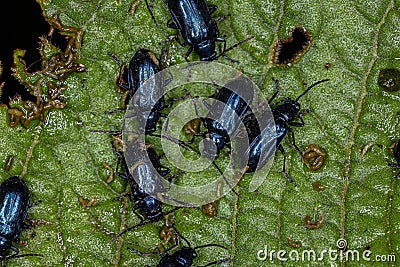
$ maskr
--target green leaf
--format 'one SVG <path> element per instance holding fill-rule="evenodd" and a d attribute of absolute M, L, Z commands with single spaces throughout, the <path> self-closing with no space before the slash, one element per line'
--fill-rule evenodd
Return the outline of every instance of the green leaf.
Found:
<path fill-rule="evenodd" d="M 316 172 L 308 170 L 287 137 L 283 144 L 287 155 L 286 169 L 299 186 L 295 189 L 282 174 L 283 157 L 279 152 L 266 180 L 256 192 L 249 192 L 248 187 L 250 176 L 246 175 L 237 189 L 242 199 L 230 194 L 217 201 L 217 215 L 210 219 L 198 209 L 181 209 L 175 213 L 177 229 L 194 247 L 211 243 L 227 246 L 228 250 L 215 247 L 199 249 L 195 264 L 199 266 L 218 259 L 231 258 L 222 266 L 328 265 L 359 266 L 360 262 L 335 260 L 329 257 L 329 250 L 337 252 L 336 240 L 347 240 L 347 250 L 358 250 L 362 265 L 369 266 L 377 255 L 400 255 L 399 188 L 396 171 L 389 164 L 396 162 L 388 147 L 399 139 L 399 92 L 384 92 L 377 84 L 379 70 L 387 68 L 400 68 L 400 24 L 399 3 L 394 1 L 302 1 L 230 1 L 212 0 L 218 8 L 213 17 L 231 14 L 218 24 L 221 35 L 226 35 L 228 46 L 254 35 L 255 39 L 230 51 L 228 56 L 241 62 L 235 65 L 220 57 L 219 62 L 239 68 L 256 82 L 267 98 L 275 92 L 272 76 L 280 81 L 281 97 L 297 98 L 312 83 L 327 78 L 331 81 L 319 85 L 299 100 L 303 108 L 312 109 L 312 113 L 304 115 L 305 127 L 294 127 L 297 146 L 303 149 L 313 142 L 324 148 L 328 156 L 323 168 Z M 103 166 L 104 162 L 115 168 L 117 159 L 111 145 L 112 138 L 108 134 L 88 132 L 94 129 L 121 129 L 123 114 L 104 114 L 121 106 L 121 94 L 116 91 L 114 82 L 120 68 L 106 53 L 114 53 L 126 63 L 139 48 L 148 48 L 160 58 L 164 48 L 160 43 L 177 32 L 166 27 L 169 16 L 166 6 L 157 0 L 153 10 L 160 27 L 156 28 L 143 2 L 130 15 L 131 1 L 50 1 L 40 2 L 47 18 L 57 13 L 62 24 L 85 29 L 79 61 L 89 69 L 87 73 L 73 74 L 64 81 L 67 106 L 63 109 L 51 109 L 43 122 L 33 120 L 26 129 L 20 125 L 10 128 L 7 107 L 0 107 L 1 148 L 0 159 L 5 163 L 10 155 L 15 157 L 10 171 L 0 170 L 2 180 L 13 175 L 22 175 L 31 191 L 31 201 L 37 203 L 29 211 L 29 217 L 43 223 L 22 232 L 21 239 L 28 245 L 16 244 L 22 253 L 41 253 L 44 257 L 26 257 L 8 260 L 7 266 L 133 266 L 156 265 L 160 255 L 140 256 L 127 250 L 129 246 L 141 251 L 157 251 L 162 222 L 147 225 L 125 234 L 121 240 L 111 242 L 113 234 L 140 221 L 131 211 L 133 204 L 129 200 L 115 201 L 116 197 L 126 191 L 126 184 L 117 176 L 111 184 L 106 183 L 109 173 Z M 294 26 L 302 26 L 313 35 L 313 43 L 297 63 L 287 66 L 271 65 L 271 50 L 278 39 L 286 39 Z M 171 41 L 168 45 L 167 65 L 183 63 L 188 48 Z M 323 260 L 279 261 L 276 257 L 279 250 L 286 251 L 285 258 L 311 250 L 315 250 L 317 259 L 326 250 Z M 311 221 L 318 221 L 324 212 L 327 216 L 319 229 L 306 229 L 304 218 L 311 215 Z M 275 252 L 273 260 L 260 261 L 256 255 L 265 248 Z M 178 181 L 190 183 L 190 179 L 206 180 L 209 172 L 198 176 L 183 174 Z M 84 209 L 79 199 L 90 200 L 96 198 L 98 203 Z M 313 184 L 317 180 L 325 187 L 323 191 L 313 190 Z M 371 250 L 370 263 L 361 258 L 366 249 Z M 219 163 L 223 165 L 228 159 L 228 151 L 223 151 Z M 376 143 L 363 156 L 362 149 L 372 141 Z M 288 238 L 302 245 L 298 248 L 289 245 Z M 199 59 L 192 53 L 190 60 Z M 205 96 L 214 90 L 210 86 Z M 324 67 L 330 62 L 329 71 Z M 21 77 L 28 80 L 36 77 Z"/>

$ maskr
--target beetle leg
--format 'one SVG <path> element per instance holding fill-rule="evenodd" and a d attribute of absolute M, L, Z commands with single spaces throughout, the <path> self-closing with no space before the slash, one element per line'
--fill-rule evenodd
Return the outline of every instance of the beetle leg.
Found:
<path fill-rule="evenodd" d="M 151 9 L 152 6 L 153 8 L 154 0 L 152 0 L 152 4 L 151 8 L 148 2 L 148 0 L 145 0 L 146 4 L 146 6 L 152 18 L 154 23 L 155 23 L 156 27 L 158 28 L 159 26 Z"/>
<path fill-rule="evenodd" d="M 218 7 L 215 5 L 210 5 L 208 6 L 209 10 L 209 13 L 210 15 L 216 11 Z"/>
<path fill-rule="evenodd" d="M 277 147 L 283 155 L 284 156 L 284 160 L 283 165 L 282 172 L 290 183 L 294 185 L 293 186 L 297 187 L 297 186 L 296 182 L 292 179 L 286 171 L 286 154 L 282 145 L 280 145 Z"/>
<path fill-rule="evenodd" d="M 128 248 L 128 250 L 137 254 L 140 256 L 148 256 L 156 254 L 160 254 L 160 252 L 141 252 L 133 248 Z"/>
<path fill-rule="evenodd" d="M 279 81 L 277 80 L 273 77 L 274 78 L 272 78 L 275 84 L 275 88 L 276 90 L 273 96 L 269 99 L 268 104 L 272 104 L 270 103 L 279 95 L 280 89 L 279 85 Z"/>
<path fill-rule="evenodd" d="M 130 91 L 128 90 L 126 91 L 124 91 L 122 97 L 121 101 L 122 103 L 122 109 L 125 110 L 127 106 L 127 102 L 129 98 L 130 94 Z"/>
<path fill-rule="evenodd" d="M 112 114 L 122 112 L 126 111 L 124 110 L 126 109 L 119 108 L 118 109 L 114 109 L 109 111 L 106 111 L 105 114 Z"/>
<path fill-rule="evenodd" d="M 125 173 L 117 172 L 117 175 L 124 180 L 127 181 L 129 180 L 127 175 Z"/>
<path fill-rule="evenodd" d="M 185 59 L 188 63 L 189 62 L 188 58 L 190 54 L 191 54 L 193 50 L 193 46 L 190 46 L 188 50 L 185 55 Z"/>
<path fill-rule="evenodd" d="M 308 114 L 309 113 L 314 112 L 314 111 L 310 109 L 305 109 L 307 110 L 304 110 L 300 113 L 299 113 L 298 117 L 301 122 L 302 123 L 297 122 L 293 122 L 289 123 L 289 125 L 299 127 L 303 127 L 305 125 L 304 121 L 302 117 L 304 114 Z"/>
<path fill-rule="evenodd" d="M 178 28 L 174 22 L 173 22 L 171 18 L 167 23 L 167 27 L 168 27 L 172 29 L 178 29 Z"/>
<path fill-rule="evenodd" d="M 132 202 L 132 197 L 131 192 L 126 192 L 119 195 L 119 196 L 114 198 L 115 201 L 121 201 L 123 197 L 129 196 L 129 197 Z"/>
<path fill-rule="evenodd" d="M 221 17 L 215 18 L 214 21 L 217 22 L 224 20 L 228 17 L 230 16 L 230 14 L 226 14 L 228 15 L 225 15 Z"/>
<path fill-rule="evenodd" d="M 168 168 L 163 166 L 158 170 L 157 170 L 161 176 L 165 177 L 167 175 L 172 171 Z"/>
<path fill-rule="evenodd" d="M 203 99 L 202 102 L 205 107 L 209 110 L 211 110 L 212 106 L 212 104 L 210 104 L 205 100 L 207 99 Z M 197 113 L 196 111 L 196 115 L 199 115 Z"/>
<path fill-rule="evenodd" d="M 135 211 L 140 208 L 140 206 L 141 202 L 137 202 L 139 203 L 136 203 L 132 209 L 133 213 L 137 216 L 138 216 L 138 217 L 143 223 L 145 220 L 145 219 L 142 215 Z"/>
<path fill-rule="evenodd" d="M 13 246 L 11 246 L 10 249 L 12 250 L 17 254 L 20 252 L 19 249 Z"/>
<path fill-rule="evenodd" d="M 123 82 L 123 77 L 125 69 L 125 67 L 121 60 L 114 54 L 110 53 L 108 53 L 108 57 L 109 55 L 113 60 L 117 62 L 117 63 L 120 67 L 120 69 L 117 84 L 119 88 L 118 89 L 121 93 L 121 89 L 122 87 L 123 91 L 128 91 L 129 93 L 129 86 L 124 80 Z"/>
<path fill-rule="evenodd" d="M 217 260 L 209 263 L 205 265 L 199 266 L 197 267 L 204 267 L 208 266 L 215 265 L 226 262 L 230 262 L 230 259 L 228 258 L 225 259 Z"/>
<path fill-rule="evenodd" d="M 295 141 L 294 132 L 293 133 L 292 129 L 289 128 L 290 133 L 291 131 L 292 139 L 292 144 L 299 153 L 300 153 L 301 157 L 303 157 L 303 153 L 302 151 L 297 145 Z"/>
<path fill-rule="evenodd" d="M 288 125 L 298 127 L 303 127 L 304 126 L 304 122 L 301 118 L 302 122 L 292 122 L 288 123 Z"/>
<path fill-rule="evenodd" d="M 289 122 L 288 124 L 291 126 L 299 127 L 303 127 L 305 125 L 304 121 L 302 117 L 303 113 L 300 113 L 298 116 L 298 117 L 300 121 L 301 122 Z"/>
<path fill-rule="evenodd" d="M 224 44 L 223 50 L 222 54 L 224 54 L 226 49 L 226 42 L 225 38 L 221 37 L 218 37 L 214 39 L 216 42 L 223 42 Z"/>

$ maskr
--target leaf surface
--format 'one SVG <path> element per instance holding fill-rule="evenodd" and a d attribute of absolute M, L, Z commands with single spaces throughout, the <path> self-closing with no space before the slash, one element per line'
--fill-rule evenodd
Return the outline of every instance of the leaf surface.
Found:
<path fill-rule="evenodd" d="M 264 184 L 255 192 L 249 192 L 247 174 L 237 189 L 242 199 L 230 194 L 217 201 L 217 215 L 210 219 L 198 209 L 181 209 L 175 213 L 177 229 L 194 247 L 211 243 L 227 246 L 228 250 L 213 247 L 200 249 L 195 264 L 199 266 L 218 259 L 231 258 L 221 266 L 260 266 L 339 265 L 360 266 L 356 260 L 341 261 L 336 241 L 345 238 L 348 250 L 357 250 L 362 264 L 368 267 L 377 255 L 400 255 L 400 212 L 397 173 L 390 165 L 395 161 L 388 147 L 399 139 L 399 92 L 384 92 L 377 84 L 379 70 L 399 67 L 400 50 L 399 45 L 400 28 L 399 3 L 394 1 L 324 1 L 212 1 L 218 8 L 213 17 L 230 16 L 218 23 L 221 35 L 225 35 L 228 46 L 254 35 L 256 39 L 229 51 L 229 57 L 238 60 L 238 65 L 220 58 L 220 62 L 242 69 L 260 88 L 268 99 L 275 91 L 272 76 L 279 80 L 281 89 L 279 98 L 288 97 L 295 98 L 314 82 L 324 79 L 331 80 L 314 88 L 299 100 L 303 108 L 315 111 L 304 116 L 305 127 L 293 127 L 297 145 L 303 149 L 313 142 L 324 148 L 328 156 L 323 168 L 315 173 L 308 169 L 287 137 L 283 143 L 287 156 L 287 171 L 298 185 L 295 189 L 282 174 L 283 157 L 279 152 Z M 121 128 L 123 114 L 104 114 L 121 106 L 121 95 L 114 89 L 119 67 L 106 53 L 111 52 L 127 64 L 137 49 L 147 48 L 161 58 L 165 45 L 158 44 L 177 32 L 166 27 L 169 16 L 166 5 L 157 0 L 152 11 L 161 27 L 156 28 L 143 1 L 131 15 L 132 1 L 66 1 L 41 1 L 44 14 L 49 17 L 58 13 L 62 24 L 85 29 L 80 61 L 89 69 L 87 73 L 73 74 L 65 81 L 67 106 L 63 109 L 50 111 L 44 122 L 33 121 L 27 129 L 19 126 L 10 129 L 6 107 L 0 107 L 1 146 L 0 157 L 5 163 L 10 155 L 15 156 L 10 172 L 0 171 L 1 180 L 13 175 L 22 175 L 31 191 L 31 202 L 39 203 L 29 210 L 30 218 L 48 222 L 22 232 L 21 240 L 27 241 L 27 246 L 17 245 L 22 253 L 42 253 L 44 257 L 26 257 L 9 260 L 7 266 L 134 266 L 157 265 L 160 255 L 140 256 L 127 250 L 128 246 L 144 252 L 156 251 L 162 222 L 147 225 L 126 234 L 118 242 L 111 242 L 113 234 L 140 221 L 132 212 L 133 205 L 128 199 L 114 200 L 126 190 L 126 184 L 117 176 L 111 184 L 106 183 L 109 173 L 103 166 L 104 162 L 115 168 L 117 160 L 111 145 L 112 138 L 108 134 L 88 132 L 95 129 L 117 130 Z M 294 26 L 302 26 L 314 36 L 312 45 L 297 62 L 289 66 L 271 65 L 271 49 L 278 40 L 287 38 Z M 182 63 L 188 48 L 171 41 L 168 46 L 167 65 Z M 318 230 L 305 228 L 304 218 L 309 215 L 313 221 L 318 221 L 324 212 L 327 216 Z M 317 260 L 306 259 L 303 264 L 289 258 L 310 250 L 315 251 Z M 209 172 L 202 175 L 182 174 L 178 181 L 207 181 Z M 274 258 L 263 261 L 257 258 L 265 248 L 275 251 Z M 83 208 L 79 200 L 97 198 L 97 205 Z M 313 190 L 313 184 L 317 180 L 325 187 L 323 191 Z M 219 163 L 223 165 L 228 159 L 228 151 L 223 151 Z M 365 250 L 371 250 L 370 262 L 363 260 L 362 255 Z M 286 261 L 277 259 L 278 250 L 284 250 Z M 376 143 L 362 156 L 362 150 L 372 141 Z M 332 250 L 338 259 L 330 258 L 324 251 Z M 297 249 L 287 238 L 302 245 Z M 214 93 L 210 86 L 204 96 Z M 195 88 L 191 91 L 196 95 L 200 91 Z M 190 60 L 199 59 L 192 53 Z M 325 64 L 330 63 L 331 67 L 327 70 Z M 173 207 L 165 206 L 165 211 Z"/>

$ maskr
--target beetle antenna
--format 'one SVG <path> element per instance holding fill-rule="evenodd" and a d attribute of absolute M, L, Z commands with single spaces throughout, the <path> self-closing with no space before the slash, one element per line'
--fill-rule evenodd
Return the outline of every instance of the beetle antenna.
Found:
<path fill-rule="evenodd" d="M 152 19 L 156 26 L 157 29 L 159 26 L 152 11 L 150 6 L 148 2 L 148 0 L 145 0 L 146 6 L 152 18 Z M 154 4 L 154 1 L 153 2 Z"/>
<path fill-rule="evenodd" d="M 6 261 L 13 258 L 19 258 L 28 256 L 32 256 L 43 257 L 43 254 L 29 253 L 25 254 L 15 254 L 2 258 L 1 262 L 1 266 L 6 266 Z"/>
<path fill-rule="evenodd" d="M 215 244 L 208 244 L 204 245 L 198 246 L 192 249 L 196 249 L 194 250 L 201 248 L 214 246 L 212 247 L 218 247 L 228 250 L 228 248 L 224 247 L 226 246 Z"/>
<path fill-rule="evenodd" d="M 255 38 L 255 36 L 250 36 L 250 37 L 239 42 L 226 49 L 219 54 L 216 58 L 216 59 L 222 56 L 229 59 L 230 60 L 234 62 L 235 62 L 237 61 L 233 60 L 226 56 L 226 52 L 227 52 L 239 46 L 244 43 L 249 41 Z"/>
<path fill-rule="evenodd" d="M 189 242 L 185 237 L 181 235 L 179 231 L 176 229 L 175 225 L 172 225 L 172 227 L 177 235 L 184 240 L 187 244 L 190 249 L 191 247 L 191 246 Z"/>
<path fill-rule="evenodd" d="M 110 52 L 108 52 L 107 55 L 113 59 L 115 61 L 116 61 L 119 66 L 123 66 L 123 64 L 121 60 L 114 54 Z"/>
<path fill-rule="evenodd" d="M 196 153 L 201 156 L 201 153 L 189 145 L 185 143 L 185 142 L 167 135 L 163 135 L 151 134 L 150 135 L 162 138 L 165 138 L 170 141 L 176 143 L 185 149 L 188 150 L 194 151 Z M 241 199 L 241 197 L 239 193 L 235 190 L 229 182 L 225 175 L 224 175 L 222 171 L 214 161 L 210 161 L 213 165 L 218 171 L 222 176 L 224 180 L 227 184 L 232 192 Z"/>
<path fill-rule="evenodd" d="M 231 50 L 243 44 L 244 43 L 249 41 L 255 38 L 255 36 L 251 36 L 237 43 L 226 49 L 218 56 L 216 57 L 218 57 L 225 54 L 226 52 Z"/>
<path fill-rule="evenodd" d="M 89 132 L 104 133 L 120 134 L 121 134 L 122 131 L 120 130 L 89 130 Z"/>
<path fill-rule="evenodd" d="M 308 93 L 309 90 L 310 92 L 310 88 L 311 89 L 315 86 L 319 84 L 330 80 L 331 79 L 326 79 L 322 80 L 321 80 L 317 82 L 316 82 L 310 86 L 300 95 L 295 99 L 296 102 L 303 96 Z"/>
<path fill-rule="evenodd" d="M 146 221 L 144 220 L 139 223 L 133 226 L 126 229 L 125 229 L 119 233 L 114 237 L 111 239 L 110 243 L 115 242 L 116 240 L 127 232 L 135 229 L 143 225 L 145 225 L 151 223 L 151 221 Z"/>

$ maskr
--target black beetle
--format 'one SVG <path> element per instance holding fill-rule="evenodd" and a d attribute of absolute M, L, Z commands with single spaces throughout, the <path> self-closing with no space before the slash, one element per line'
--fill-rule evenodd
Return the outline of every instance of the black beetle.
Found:
<path fill-rule="evenodd" d="M 122 62 L 113 54 L 109 54 L 120 66 L 120 71 L 117 84 L 118 86 L 124 94 L 123 99 L 123 107 L 124 109 L 129 101 L 133 101 L 133 108 L 136 114 L 139 125 L 139 131 L 149 133 L 156 131 L 156 125 L 160 117 L 165 115 L 160 112 L 165 108 L 165 105 L 163 83 L 160 79 L 155 79 L 153 84 L 143 86 L 145 82 L 149 80 L 154 75 L 162 70 L 163 66 L 153 53 L 145 49 L 140 49 L 135 53 L 130 62 L 127 71 L 127 75 L 124 74 L 126 69 Z M 144 129 L 140 126 L 145 125 Z M 126 78 L 126 83 L 123 79 Z"/>
<path fill-rule="evenodd" d="M 253 100 L 254 92 L 251 81 L 243 76 L 229 82 L 219 90 L 216 100 L 212 105 L 207 104 L 203 102 L 209 110 L 206 118 L 201 118 L 207 131 L 208 132 L 202 135 L 205 137 L 204 142 L 203 156 L 208 159 L 212 160 L 218 157 L 219 153 L 225 145 L 229 146 L 232 138 L 234 138 L 237 133 L 239 126 L 245 115 L 250 110 L 250 106 Z"/>
<path fill-rule="evenodd" d="M 224 246 L 216 244 L 209 244 L 200 246 L 193 248 L 191 246 L 187 239 L 185 239 L 173 226 L 175 233 L 187 243 L 188 247 L 183 247 L 172 254 L 168 254 L 168 251 L 175 249 L 178 245 L 170 248 L 163 253 L 157 252 L 148 252 L 144 253 L 130 247 L 129 250 L 142 256 L 146 256 L 154 254 L 160 254 L 161 258 L 160 262 L 155 267 L 188 267 L 193 266 L 194 259 L 198 257 L 197 252 L 196 254 L 196 249 L 207 247 L 212 247 L 210 246 L 218 247 L 226 249 Z M 229 262 L 229 259 L 218 260 L 214 261 L 202 266 L 209 266 L 225 262 Z"/>
<path fill-rule="evenodd" d="M 286 154 L 282 145 L 282 142 L 286 135 L 290 132 L 292 133 L 292 144 L 302 156 L 302 152 L 298 147 L 295 142 L 293 129 L 289 126 L 301 127 L 305 125 L 302 116 L 304 112 L 300 112 L 301 106 L 298 100 L 307 93 L 312 88 L 320 83 L 328 81 L 330 79 L 325 79 L 315 83 L 310 86 L 299 96 L 294 100 L 290 98 L 286 98 L 273 104 L 271 108 L 272 113 L 275 124 L 275 132 L 271 133 L 271 129 L 268 127 L 259 127 L 258 123 L 255 119 L 255 115 L 251 114 L 246 117 L 244 121 L 248 134 L 249 142 L 249 146 L 238 152 L 243 151 L 239 156 L 239 158 L 248 159 L 247 166 L 248 166 L 247 173 L 253 172 L 263 167 L 273 154 L 276 148 L 280 150 L 284 157 L 283 167 L 282 171 L 286 178 L 296 187 L 296 183 L 290 177 L 286 170 L 285 164 L 286 162 Z M 273 79 L 276 87 L 276 92 L 269 101 L 269 105 L 274 100 L 279 93 L 279 84 L 277 80 Z M 271 146 L 271 140 L 275 140 L 275 146 Z M 269 115 L 269 113 L 265 113 L 260 116 Z M 294 121 L 298 118 L 300 122 Z"/>
<path fill-rule="evenodd" d="M 168 27 L 179 30 L 185 44 L 191 45 L 185 56 L 186 61 L 193 50 L 200 56 L 200 60 L 205 61 L 211 61 L 215 59 L 217 55 L 215 49 L 215 42 L 223 42 L 225 49 L 226 42 L 224 38 L 218 36 L 218 29 L 216 21 L 211 18 L 211 14 L 216 10 L 216 6 L 209 7 L 204 0 L 165 0 L 171 15 L 172 23 L 168 23 Z"/>
<path fill-rule="evenodd" d="M 169 214 L 178 209 L 177 207 L 165 213 L 162 210 L 162 202 L 151 195 L 157 195 L 157 197 L 162 197 L 160 194 L 167 191 L 159 176 L 166 177 L 170 172 L 171 170 L 161 165 L 159 157 L 153 148 L 150 147 L 146 148 L 144 143 L 136 140 L 129 145 L 129 150 L 125 151 L 124 155 L 116 148 L 114 148 L 118 156 L 117 170 L 121 161 L 123 164 L 124 172 L 117 172 L 118 176 L 125 180 L 129 183 L 131 191 L 130 199 L 134 202 L 136 202 L 132 210 L 142 221 L 138 224 L 124 230 L 115 237 L 114 239 L 124 234 L 125 232 L 130 231 L 146 224 L 159 221 L 163 219 L 165 215 Z M 134 159 L 133 167 L 129 168 L 127 163 L 125 157 L 129 157 Z M 136 212 L 137 210 L 141 210 L 144 216 Z M 130 152 L 134 153 L 133 156 Z"/>
<path fill-rule="evenodd" d="M 11 244 L 18 240 L 21 231 L 24 226 L 24 222 L 27 216 L 30 200 L 30 193 L 25 183 L 21 177 L 13 176 L 4 181 L 0 186 L 0 257 L 4 266 L 7 259 L 28 256 L 43 256 L 40 254 L 25 254 L 17 255 L 20 251 Z M 9 256 L 5 256 L 10 249 L 14 251 L 16 254 Z"/>

